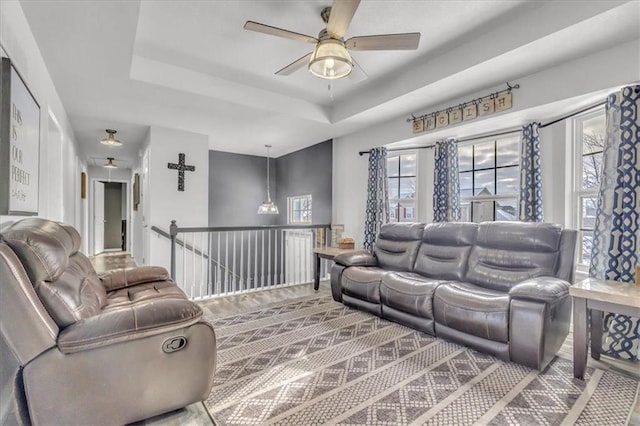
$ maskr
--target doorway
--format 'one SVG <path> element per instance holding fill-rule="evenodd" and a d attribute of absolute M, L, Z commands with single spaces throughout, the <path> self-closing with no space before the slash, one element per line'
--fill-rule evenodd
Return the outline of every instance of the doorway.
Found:
<path fill-rule="evenodd" d="M 94 183 L 94 252 L 95 254 L 105 251 L 126 251 L 127 243 L 127 221 L 126 184 L 121 182 L 109 182 L 96 180 Z"/>

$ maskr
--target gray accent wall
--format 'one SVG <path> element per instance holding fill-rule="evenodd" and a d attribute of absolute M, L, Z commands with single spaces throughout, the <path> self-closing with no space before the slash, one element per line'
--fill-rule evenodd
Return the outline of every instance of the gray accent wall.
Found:
<path fill-rule="evenodd" d="M 276 202 L 279 208 L 278 225 L 287 225 L 287 197 L 306 195 L 312 194 L 312 224 L 331 224 L 332 212 L 332 139 L 280 157 L 277 160 L 276 182 L 277 194 Z"/>
<path fill-rule="evenodd" d="M 258 206 L 266 199 L 266 157 L 245 155 L 209 150 L 209 214 L 208 219 L 210 227 L 277 225 L 277 217 L 268 215 L 257 215 Z M 270 167 L 270 177 L 271 197 L 275 202 L 276 190 L 276 168 L 275 160 L 271 158 Z"/>
<path fill-rule="evenodd" d="M 328 140 L 270 161 L 270 186 L 271 198 L 278 206 L 280 215 L 257 215 L 257 208 L 266 198 L 266 157 L 237 154 L 211 150 L 209 154 L 209 226 L 215 227 L 238 226 L 287 225 L 287 197 L 311 194 L 313 207 L 312 218 L 314 224 L 327 224 L 331 222 L 332 208 L 332 141 Z"/>

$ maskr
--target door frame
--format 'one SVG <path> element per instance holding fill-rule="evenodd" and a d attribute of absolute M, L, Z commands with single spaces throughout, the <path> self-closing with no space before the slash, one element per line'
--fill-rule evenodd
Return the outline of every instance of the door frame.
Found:
<path fill-rule="evenodd" d="M 124 184 L 124 188 L 126 195 L 126 222 L 127 220 L 126 229 L 127 237 L 126 246 L 127 252 L 131 253 L 131 246 L 132 242 L 131 231 L 131 218 L 132 220 L 131 211 L 132 207 L 131 188 L 131 181 L 124 179 L 118 179 L 90 178 L 89 204 L 89 224 L 90 236 L 89 247 L 93 249 L 95 237 L 94 234 L 95 230 L 94 221 L 94 182 L 98 181 L 114 183 L 120 183 Z"/>

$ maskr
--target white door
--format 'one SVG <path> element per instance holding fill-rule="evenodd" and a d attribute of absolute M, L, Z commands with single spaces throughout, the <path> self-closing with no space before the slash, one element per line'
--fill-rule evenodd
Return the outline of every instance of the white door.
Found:
<path fill-rule="evenodd" d="M 104 213 L 104 182 L 94 181 L 94 194 L 93 198 L 94 202 L 94 206 L 93 210 L 94 216 L 94 255 L 104 251 L 104 220 L 105 222 Z"/>

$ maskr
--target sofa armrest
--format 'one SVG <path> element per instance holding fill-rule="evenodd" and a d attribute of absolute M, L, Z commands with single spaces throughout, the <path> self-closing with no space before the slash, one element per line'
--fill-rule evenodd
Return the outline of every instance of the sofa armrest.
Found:
<path fill-rule="evenodd" d="M 376 258 L 368 252 L 363 250 L 364 251 L 349 252 L 340 254 L 334 257 L 333 261 L 338 264 L 346 267 L 351 266 L 377 266 L 378 263 Z"/>
<path fill-rule="evenodd" d="M 546 303 L 558 300 L 568 295 L 569 293 L 570 284 L 566 281 L 553 277 L 544 276 L 528 279 L 512 287 L 509 291 L 510 298 L 532 300 Z"/>
<path fill-rule="evenodd" d="M 188 300 L 167 299 L 157 299 L 148 302 L 133 304 L 123 308 L 107 309 L 100 314 L 77 322 L 64 329 L 58 336 L 58 347 L 64 353 L 72 353 L 155 335 L 187 327 L 198 322 L 202 316 L 202 311 L 200 307 Z"/>
<path fill-rule="evenodd" d="M 144 283 L 158 281 L 169 280 L 170 276 L 165 268 L 157 266 L 141 266 L 122 269 L 113 270 L 100 274 L 99 276 L 106 291 L 110 291 L 133 286 Z"/>

